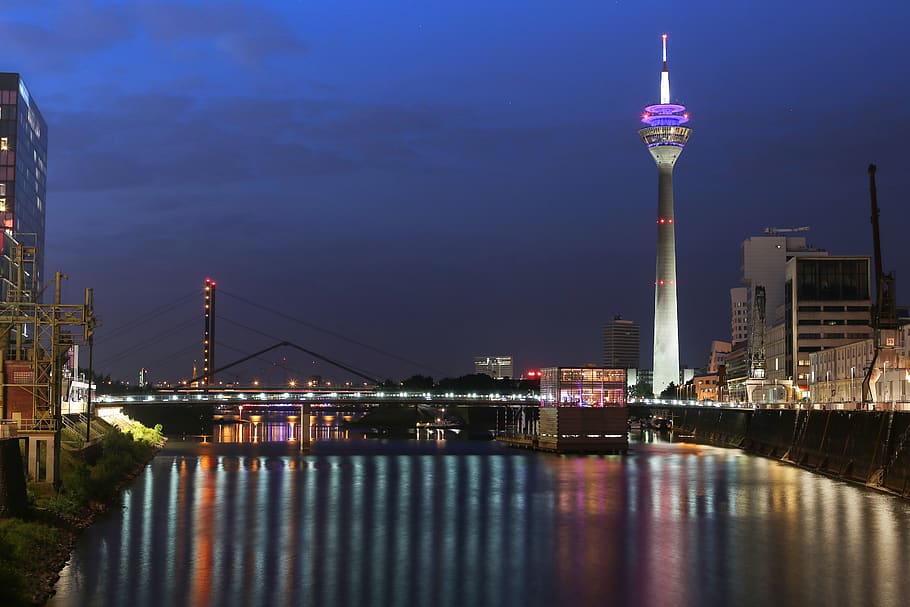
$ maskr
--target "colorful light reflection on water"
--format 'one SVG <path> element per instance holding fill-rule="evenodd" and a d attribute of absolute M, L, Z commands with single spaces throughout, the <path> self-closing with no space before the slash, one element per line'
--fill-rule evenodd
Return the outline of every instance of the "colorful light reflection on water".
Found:
<path fill-rule="evenodd" d="M 287 445 L 173 444 L 159 455 L 124 495 L 123 509 L 96 523 L 82 539 L 49 605 L 516 605 L 899 605 L 910 593 L 904 549 L 910 541 L 910 503 L 733 450 L 669 443 L 636 444 L 631 456 L 564 457 L 504 449 L 494 443 L 350 440 L 319 442 L 309 454 L 294 453 Z"/>

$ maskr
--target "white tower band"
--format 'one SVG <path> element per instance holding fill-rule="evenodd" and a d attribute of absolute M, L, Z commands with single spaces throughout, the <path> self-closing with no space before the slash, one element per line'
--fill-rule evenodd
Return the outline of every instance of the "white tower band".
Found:
<path fill-rule="evenodd" d="M 683 126 L 689 119 L 685 106 L 670 103 L 669 77 L 666 52 L 667 34 L 662 35 L 663 44 L 663 66 L 660 83 L 660 104 L 646 106 L 641 121 L 649 126 L 638 131 L 657 165 L 659 177 L 657 231 L 653 368 L 653 392 L 656 397 L 671 383 L 678 384 L 680 375 L 679 352 L 674 206 L 672 180 L 674 166 L 689 137 L 691 129 Z"/>

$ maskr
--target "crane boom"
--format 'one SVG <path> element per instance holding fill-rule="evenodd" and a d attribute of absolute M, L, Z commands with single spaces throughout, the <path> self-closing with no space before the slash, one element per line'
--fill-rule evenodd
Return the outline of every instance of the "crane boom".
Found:
<path fill-rule="evenodd" d="M 876 297 L 872 310 L 871 321 L 873 332 L 873 358 L 865 374 L 862 386 L 862 405 L 872 402 L 871 383 L 876 364 L 883 348 L 893 349 L 896 345 L 896 331 L 898 327 L 895 292 L 895 281 L 893 272 L 884 273 L 883 268 L 879 222 L 880 211 L 877 202 L 877 193 L 875 180 L 876 164 L 870 164 L 868 168 L 870 187 L 871 219 L 873 235 L 873 244 Z"/>
<path fill-rule="evenodd" d="M 801 226 L 797 227 L 786 227 L 782 228 L 770 227 L 765 228 L 764 233 L 769 235 L 773 235 L 791 233 L 808 232 L 811 228 L 808 226 Z"/>

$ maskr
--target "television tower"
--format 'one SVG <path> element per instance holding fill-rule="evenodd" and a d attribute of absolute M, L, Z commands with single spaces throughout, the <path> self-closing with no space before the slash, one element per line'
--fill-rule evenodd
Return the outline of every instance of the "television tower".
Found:
<path fill-rule="evenodd" d="M 685 106 L 670 102 L 669 75 L 667 65 L 667 34 L 663 34 L 663 66 L 660 82 L 660 103 L 647 106 L 642 115 L 642 122 L 649 125 L 638 132 L 657 165 L 659 175 L 655 296 L 653 369 L 653 392 L 656 397 L 671 383 L 678 384 L 680 379 L 676 270 L 675 228 L 672 178 L 674 166 L 689 137 L 691 129 L 683 126 L 689 119 Z"/>

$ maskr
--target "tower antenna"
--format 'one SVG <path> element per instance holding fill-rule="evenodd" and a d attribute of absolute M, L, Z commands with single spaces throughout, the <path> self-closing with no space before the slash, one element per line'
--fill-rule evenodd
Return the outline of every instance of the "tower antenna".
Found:
<path fill-rule="evenodd" d="M 663 53 L 663 68 L 661 73 L 660 90 L 660 104 L 670 104 L 670 95 L 669 76 L 667 64 L 667 40 L 668 36 L 666 33 L 662 35 Z"/>

